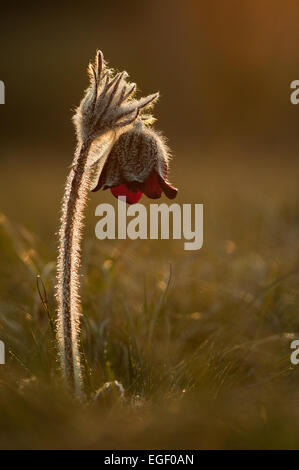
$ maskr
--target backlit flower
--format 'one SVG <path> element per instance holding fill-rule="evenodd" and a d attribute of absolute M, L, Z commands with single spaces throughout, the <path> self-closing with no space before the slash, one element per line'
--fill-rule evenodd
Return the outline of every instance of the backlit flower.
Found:
<path fill-rule="evenodd" d="M 170 199 L 174 199 L 177 193 L 177 189 L 170 185 L 167 178 L 169 162 L 169 150 L 162 136 L 156 133 L 154 130 L 144 126 L 140 119 L 135 126 L 130 130 L 122 134 L 115 143 L 104 165 L 96 185 L 91 191 L 110 188 L 112 193 L 115 197 L 124 196 L 129 204 L 137 203 L 140 199 L 143 193 L 151 199 L 161 198 L 162 192 Z"/>

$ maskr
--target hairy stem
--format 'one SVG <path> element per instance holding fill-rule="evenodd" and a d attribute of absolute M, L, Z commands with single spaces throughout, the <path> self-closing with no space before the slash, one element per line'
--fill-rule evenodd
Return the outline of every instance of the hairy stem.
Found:
<path fill-rule="evenodd" d="M 81 312 L 79 290 L 79 271 L 81 259 L 81 244 L 84 215 L 84 209 L 87 199 L 89 178 L 87 167 L 87 159 L 91 143 L 88 139 L 77 147 L 73 165 L 67 180 L 63 201 L 61 223 L 59 235 L 58 278 L 57 290 L 58 310 L 57 326 L 61 365 L 64 373 L 65 380 L 69 388 L 79 397 L 82 393 L 82 376 L 78 337 L 79 333 L 79 322 Z"/>

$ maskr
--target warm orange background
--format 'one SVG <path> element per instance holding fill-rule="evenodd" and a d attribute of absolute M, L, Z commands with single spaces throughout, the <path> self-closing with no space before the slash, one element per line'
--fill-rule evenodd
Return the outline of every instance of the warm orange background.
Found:
<path fill-rule="evenodd" d="M 233 180 L 243 188 L 247 185 L 251 191 L 262 191 L 271 198 L 283 196 L 284 187 L 295 189 L 298 172 L 298 141 L 299 107 L 290 104 L 290 82 L 299 78 L 299 33 L 298 24 L 299 2 L 292 0 L 274 2 L 269 0 L 183 1 L 153 0 L 120 2 L 87 2 L 56 6 L 34 5 L 2 6 L 0 21 L 1 40 L 0 77 L 6 84 L 6 104 L 0 107 L 0 168 L 1 174 L 0 197 L 2 210 L 16 220 L 53 239 L 67 167 L 71 162 L 75 141 L 71 117 L 87 85 L 86 67 L 97 48 L 101 48 L 110 64 L 120 70 L 127 69 L 143 94 L 160 90 L 162 97 L 154 112 L 158 119 L 157 125 L 168 137 L 175 156 L 171 171 L 173 181 L 180 189 L 180 201 L 210 202 L 208 190 L 220 192 L 219 199 L 228 205 L 223 193 Z M 98 194 L 91 199 L 97 204 L 105 196 Z M 222 180 L 223 190 L 216 182 Z M 267 184 L 273 192 L 268 193 Z"/>
<path fill-rule="evenodd" d="M 7 85 L 7 104 L 1 111 L 1 161 L 5 145 L 11 147 L 11 138 L 17 147 L 21 142 L 24 150 L 38 142 L 53 148 L 62 145 L 68 149 L 72 145 L 71 110 L 78 102 L 87 83 L 85 71 L 88 62 L 98 48 L 102 49 L 107 59 L 118 69 L 127 69 L 144 93 L 160 90 L 163 98 L 158 107 L 160 125 L 171 138 L 174 145 L 189 138 L 196 146 L 209 145 L 212 139 L 238 140 L 250 145 L 290 145 L 297 140 L 297 126 L 299 110 L 291 106 L 289 100 L 289 82 L 299 77 L 299 32 L 298 25 L 299 3 L 295 0 L 273 2 L 269 0 L 183 1 L 154 0 L 150 1 L 106 2 L 86 2 L 64 6 L 29 6 L 20 4 L 16 7 L 1 6 L 1 48 L 0 77 Z"/>

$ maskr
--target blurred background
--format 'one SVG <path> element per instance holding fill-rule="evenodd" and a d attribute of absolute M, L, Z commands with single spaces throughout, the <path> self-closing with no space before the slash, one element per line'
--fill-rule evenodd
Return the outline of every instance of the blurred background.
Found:
<path fill-rule="evenodd" d="M 7 105 L 1 111 L 1 145 L 11 145 L 11 139 L 22 141 L 24 151 L 34 143 L 68 150 L 72 142 L 71 111 L 78 103 L 87 84 L 86 75 L 87 62 L 94 56 L 96 48 L 101 48 L 110 64 L 120 70 L 127 69 L 145 94 L 159 88 L 163 98 L 158 108 L 160 125 L 171 138 L 174 144 L 185 140 L 200 148 L 216 140 L 237 141 L 249 145 L 292 145 L 297 139 L 297 110 L 289 104 L 289 85 L 291 80 L 298 78 L 298 62 L 299 58 L 297 17 L 299 6 L 296 0 L 277 2 L 252 0 L 241 3 L 237 0 L 187 1 L 156 0 L 139 2 L 130 0 L 126 2 L 86 2 L 80 5 L 44 6 L 17 5 L 13 2 L 6 2 L 1 11 L 1 78 L 7 85 Z"/>
<path fill-rule="evenodd" d="M 49 4 L 10 1 L 0 6 L 0 79 L 6 84 L 6 104 L 0 106 L 0 333 L 10 352 L 10 366 L 0 370 L 1 415 L 0 446 L 108 447 L 221 448 L 298 448 L 299 409 L 298 404 L 299 366 L 290 366 L 290 340 L 299 337 L 298 292 L 299 254 L 299 157 L 299 107 L 290 103 L 290 82 L 299 78 L 299 2 L 295 0 L 196 0 L 107 1 Z M 36 273 L 41 275 L 48 293 L 50 312 L 55 312 L 55 264 L 60 205 L 66 177 L 76 143 L 71 118 L 89 82 L 85 69 L 99 47 L 113 68 L 128 71 L 143 96 L 159 90 L 162 97 L 155 107 L 156 127 L 164 132 L 174 153 L 169 180 L 179 188 L 177 203 L 204 203 L 204 247 L 198 252 L 185 252 L 181 240 L 145 241 L 116 240 L 99 242 L 95 237 L 95 206 L 102 202 L 116 203 L 109 191 L 90 194 L 83 247 L 82 294 L 84 315 L 83 342 L 91 372 L 90 394 L 112 377 L 121 381 L 134 406 L 125 418 L 118 412 L 102 426 L 102 410 L 82 417 L 66 398 L 55 399 L 49 388 L 57 362 L 52 337 L 48 339 L 48 318 L 36 287 Z M 123 426 L 124 433 L 114 432 Z M 140 202 L 150 203 L 144 196 Z"/>
<path fill-rule="evenodd" d="M 173 171 L 175 184 L 180 187 L 182 199 L 194 196 L 201 203 L 206 196 L 201 189 L 201 173 L 209 166 L 209 182 L 212 186 L 215 172 L 227 172 L 231 175 L 236 165 L 244 167 L 240 177 L 247 177 L 246 164 L 260 174 L 261 159 L 270 173 L 273 164 L 279 167 L 281 177 L 297 174 L 298 128 L 299 108 L 290 103 L 290 82 L 299 77 L 299 32 L 297 24 L 299 5 L 296 0 L 278 2 L 253 0 L 242 2 L 236 0 L 218 1 L 172 0 L 130 1 L 124 2 L 86 2 L 79 4 L 67 3 L 59 6 L 9 2 L 2 6 L 0 22 L 1 31 L 0 78 L 6 84 L 6 105 L 0 107 L 0 156 L 1 174 L 0 197 L 3 210 L 46 235 L 53 226 L 52 216 L 56 215 L 67 167 L 71 162 L 75 141 L 71 119 L 74 109 L 78 104 L 87 85 L 86 67 L 98 47 L 102 49 L 108 62 L 118 70 L 127 69 L 143 94 L 160 90 L 162 97 L 154 112 L 159 121 L 156 125 L 166 133 L 175 157 Z M 42 213 L 47 213 L 51 223 L 39 225 Z M 192 184 L 186 182 L 191 167 Z M 255 174 L 251 184 L 256 185 Z"/>

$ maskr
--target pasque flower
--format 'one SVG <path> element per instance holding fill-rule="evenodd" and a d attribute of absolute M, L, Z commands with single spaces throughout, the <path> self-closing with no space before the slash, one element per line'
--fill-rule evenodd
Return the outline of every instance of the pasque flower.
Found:
<path fill-rule="evenodd" d="M 163 191 L 169 199 L 174 199 L 177 193 L 177 189 L 170 185 L 167 179 L 169 160 L 169 150 L 163 137 L 142 123 L 142 119 L 138 119 L 135 125 L 132 129 L 121 135 L 115 143 L 109 155 L 101 172 L 96 187 L 91 190 L 94 191 L 110 188 L 113 195 L 117 197 L 122 196 L 126 196 L 126 201 L 130 204 L 138 202 L 143 193 L 148 197 L 153 199 L 160 198 Z"/>
<path fill-rule="evenodd" d="M 149 107 L 159 98 L 159 92 L 143 98 L 135 99 L 136 84 L 128 82 L 128 72 L 116 73 L 105 63 L 102 52 L 98 50 L 94 64 L 89 65 L 90 84 L 73 118 L 77 136 L 77 148 L 66 184 L 62 207 L 61 225 L 59 232 L 59 248 L 56 292 L 58 305 L 57 324 L 57 334 L 61 364 L 67 386 L 78 396 L 82 396 L 83 386 L 80 349 L 79 344 L 81 308 L 79 290 L 80 284 L 79 270 L 81 262 L 81 248 L 84 211 L 89 191 L 109 187 L 115 196 L 126 195 L 129 203 L 137 202 L 143 193 L 152 198 L 160 197 L 163 191 L 170 199 L 176 196 L 176 190 L 167 182 L 169 152 L 163 138 L 150 127 L 154 119 L 148 114 Z"/>

